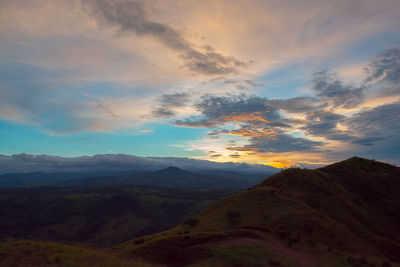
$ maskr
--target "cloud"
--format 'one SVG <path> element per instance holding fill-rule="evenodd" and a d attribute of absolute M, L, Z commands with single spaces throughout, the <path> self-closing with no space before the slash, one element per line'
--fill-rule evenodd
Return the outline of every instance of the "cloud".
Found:
<path fill-rule="evenodd" d="M 181 93 L 165 94 L 161 96 L 159 100 L 160 106 L 152 110 L 152 115 L 157 118 L 170 117 L 176 115 L 175 109 L 185 107 L 188 103 L 190 99 L 190 94 L 182 92 Z"/>
<path fill-rule="evenodd" d="M 302 128 L 306 133 L 311 135 L 323 137 L 330 140 L 336 140 L 347 141 L 352 139 L 351 131 L 343 131 L 338 129 L 338 123 L 344 123 L 346 119 L 346 116 L 326 111 L 321 110 L 316 112 L 308 114 L 307 118 L 308 122 L 307 122 L 306 126 L 302 127 Z"/>
<path fill-rule="evenodd" d="M 189 119 L 185 119 L 183 120 L 177 120 L 172 122 L 172 124 L 177 126 L 184 127 L 193 127 L 212 128 L 218 126 L 218 122 L 205 119 L 195 120 Z"/>
<path fill-rule="evenodd" d="M 213 170 L 228 171 L 237 171 L 243 173 L 265 173 L 276 172 L 278 169 L 263 165 L 252 165 L 241 163 L 219 163 L 202 160 L 174 157 L 142 157 L 124 154 L 102 154 L 91 156 L 71 157 L 73 158 L 45 155 L 33 155 L 25 154 L 17 154 L 10 156 L 0 155 L 0 173 L 29 172 L 88 172 L 111 171 L 126 171 L 133 170 L 156 171 L 170 166 L 174 166 L 191 171 L 209 171 Z"/>
<path fill-rule="evenodd" d="M 198 127 L 205 127 L 212 128 L 218 126 L 222 126 L 233 123 L 238 123 L 241 125 L 252 125 L 264 128 L 264 130 L 270 128 L 290 128 L 292 123 L 297 121 L 281 115 L 280 110 L 298 109 L 308 110 L 315 109 L 315 107 L 305 107 L 307 104 L 299 104 L 297 107 L 293 106 L 290 109 L 288 103 L 300 102 L 304 100 L 303 98 L 284 100 L 268 100 L 267 98 L 259 96 L 248 96 L 244 94 L 239 95 L 232 95 L 222 96 L 206 95 L 202 96 L 198 102 L 193 105 L 200 112 L 201 116 L 196 118 L 188 118 L 184 120 L 175 121 L 174 124 L 181 126 L 191 126 L 198 125 Z M 230 131 L 223 130 L 218 132 L 225 133 Z"/>
<path fill-rule="evenodd" d="M 267 105 L 267 99 L 263 97 L 252 96 L 248 96 L 244 95 L 213 96 L 207 95 L 202 97 L 201 101 L 195 104 L 195 107 L 201 112 L 203 116 L 210 120 L 213 120 L 223 124 L 225 122 L 238 122 L 247 123 L 256 121 L 258 122 L 271 123 L 279 121 L 280 116 L 277 109 L 271 106 Z"/>
<path fill-rule="evenodd" d="M 152 111 L 152 115 L 157 118 L 171 117 L 175 115 L 175 114 L 176 113 L 169 108 L 163 107 L 159 107 L 153 110 Z"/>
<path fill-rule="evenodd" d="M 322 145 L 322 143 L 298 137 L 293 137 L 285 133 L 285 131 L 292 128 L 297 122 L 283 116 L 279 112 L 279 102 L 286 106 L 291 100 L 281 102 L 277 101 L 271 103 L 269 100 L 263 97 L 251 96 L 247 96 L 243 95 L 217 96 L 206 95 L 195 105 L 202 115 L 199 119 L 188 119 L 174 123 L 179 126 L 217 128 L 211 134 L 235 135 L 248 138 L 248 144 L 243 146 L 228 146 L 226 149 L 236 151 L 244 151 L 261 153 L 274 152 L 305 151 L 313 150 L 317 147 Z M 306 100 L 301 98 L 291 101 L 293 102 Z M 310 108 L 305 108 L 300 105 L 302 110 L 307 110 Z M 301 109 L 298 106 L 296 110 Z"/>
<path fill-rule="evenodd" d="M 327 69 L 323 69 L 314 73 L 313 81 L 313 85 L 312 89 L 320 99 L 335 107 L 352 108 L 357 106 L 363 102 L 365 98 L 365 92 L 366 88 L 362 86 L 357 88 L 351 85 L 345 85 L 331 72 Z"/>
<path fill-rule="evenodd" d="M 381 95 L 392 95 L 400 93 L 400 47 L 399 46 L 384 50 L 383 52 L 376 55 L 374 59 L 370 63 L 366 69 L 369 75 L 366 79 L 366 82 L 376 82 L 385 84 L 389 87 L 385 87 L 380 91 Z"/>
<path fill-rule="evenodd" d="M 263 128 L 266 132 L 275 127 L 281 127 L 285 128 L 289 127 L 290 120 L 281 116 L 275 107 L 268 105 L 268 100 L 263 97 L 242 95 L 215 96 L 209 95 L 204 95 L 194 106 L 201 114 L 201 116 L 196 118 L 188 118 L 181 120 L 174 121 L 173 124 L 179 126 L 215 128 L 234 123 L 242 125 L 256 125 Z M 222 128 L 214 133 L 245 135 L 242 130 L 246 130 L 243 128 L 236 130 L 227 130 Z"/>
<path fill-rule="evenodd" d="M 398 103 L 383 105 L 362 111 L 353 115 L 346 121 L 346 125 L 359 135 L 359 139 L 353 141 L 353 143 L 364 145 L 370 145 L 377 144 L 383 141 L 395 142 L 393 140 L 400 140 L 400 118 L 399 114 L 400 110 L 400 102 L 396 102 Z"/>
<path fill-rule="evenodd" d="M 324 144 L 321 142 L 313 141 L 303 138 L 296 138 L 284 133 L 280 133 L 272 136 L 267 135 L 263 136 L 252 137 L 249 141 L 249 144 L 241 147 L 228 147 L 227 150 L 241 151 L 256 152 L 260 154 L 265 154 L 270 152 L 279 153 L 301 151 L 310 151 L 314 150 Z"/>
<path fill-rule="evenodd" d="M 90 5 L 90 9 L 97 19 L 103 23 L 109 24 L 117 27 L 124 32 L 132 32 L 139 36 L 150 36 L 156 39 L 168 48 L 178 53 L 181 58 L 186 62 L 185 65 L 191 72 L 204 75 L 222 75 L 236 73 L 242 67 L 246 66 L 246 63 L 242 62 L 231 56 L 226 56 L 214 51 L 212 47 L 208 46 L 204 51 L 197 48 L 192 44 L 186 40 L 182 33 L 167 24 L 151 20 L 142 2 L 140 1 L 118 0 L 113 1 L 107 0 L 81 0 L 85 3 Z"/>
<path fill-rule="evenodd" d="M 371 146 L 375 145 L 376 142 L 386 139 L 383 137 L 370 137 L 368 138 L 360 138 L 353 141 L 351 142 L 354 144 L 356 144 L 366 146 Z"/>
<path fill-rule="evenodd" d="M 232 79 L 228 79 L 223 82 L 226 84 L 230 84 L 235 86 L 237 90 L 243 90 L 241 91 L 251 88 L 260 87 L 264 86 L 264 84 L 255 82 L 256 81 L 248 80 L 240 80 Z"/>
<path fill-rule="evenodd" d="M 190 97 L 190 94 L 182 92 L 183 93 L 166 94 L 162 95 L 161 99 L 160 100 L 163 106 L 174 107 L 182 107 L 186 105 Z"/>
<path fill-rule="evenodd" d="M 296 98 L 285 99 L 287 100 L 276 99 L 272 100 L 268 100 L 269 105 L 282 110 L 289 113 L 302 113 L 311 112 L 316 110 L 321 109 L 321 103 L 319 103 L 317 98 L 313 97 L 294 97 Z"/>

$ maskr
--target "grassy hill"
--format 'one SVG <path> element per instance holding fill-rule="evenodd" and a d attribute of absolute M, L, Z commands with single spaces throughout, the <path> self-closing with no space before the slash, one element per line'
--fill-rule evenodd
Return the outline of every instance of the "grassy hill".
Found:
<path fill-rule="evenodd" d="M 63 267 L 82 266 L 103 267 L 107 267 L 111 266 L 120 267 L 130 266 L 145 267 L 155 266 L 156 265 L 147 263 L 142 260 L 133 258 L 131 259 L 122 259 L 104 250 L 98 250 L 85 248 L 61 244 L 59 243 L 27 241 L 10 241 L 6 242 L 0 243 L 0 266 L 21 266 L 25 267 L 36 266 L 56 266 Z"/>
<path fill-rule="evenodd" d="M 8 238 L 73 243 L 80 243 L 100 247 L 109 247 L 134 238 L 163 231 L 179 224 L 203 209 L 212 202 L 235 192 L 228 190 L 186 189 L 142 186 L 126 186 L 90 186 L 68 187 L 51 187 L 6 189 L 0 190 L 0 241 Z"/>
<path fill-rule="evenodd" d="M 134 255 L 156 263 L 165 263 L 171 266 L 184 266 L 188 265 L 201 266 L 334 266 L 398 266 L 394 263 L 400 263 L 400 219 L 398 211 L 400 210 L 400 168 L 374 161 L 357 158 L 351 159 L 315 170 L 297 169 L 289 169 L 272 176 L 248 191 L 234 195 L 216 202 L 208 208 L 183 224 L 166 232 L 127 242 L 116 247 L 117 253 L 127 257 Z"/>

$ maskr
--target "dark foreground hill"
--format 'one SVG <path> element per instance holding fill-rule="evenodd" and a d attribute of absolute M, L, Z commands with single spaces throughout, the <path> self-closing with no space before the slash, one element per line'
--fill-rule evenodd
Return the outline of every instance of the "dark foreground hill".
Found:
<path fill-rule="evenodd" d="M 124 256 L 135 255 L 157 263 L 165 263 L 171 266 L 183 266 L 193 264 L 208 266 L 370 266 L 390 266 L 400 262 L 400 168 L 379 162 L 356 158 L 351 159 L 316 170 L 296 169 L 288 169 L 265 180 L 257 186 L 245 192 L 217 201 L 207 209 L 185 223 L 169 231 L 126 243 L 117 247 L 117 252 Z"/>
<path fill-rule="evenodd" d="M 400 266 L 400 219 L 398 211 L 400 210 L 400 168 L 379 162 L 356 158 L 351 159 L 316 170 L 288 169 L 270 177 L 251 189 L 217 201 L 202 212 L 174 228 L 165 232 L 139 238 L 118 245 L 105 252 L 127 261 L 141 259 L 141 261 L 170 266 Z M 10 259 L 3 255 L 0 259 L 0 263 Z M 29 253 L 21 259 L 31 259 Z M 10 251 L 14 254 L 20 250 L 16 248 Z"/>

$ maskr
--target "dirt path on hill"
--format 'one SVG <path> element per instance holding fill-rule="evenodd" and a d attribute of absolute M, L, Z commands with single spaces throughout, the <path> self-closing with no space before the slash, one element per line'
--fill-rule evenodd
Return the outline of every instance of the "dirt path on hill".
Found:
<path fill-rule="evenodd" d="M 252 237 L 241 237 L 233 239 L 218 241 L 216 243 L 226 246 L 251 245 L 261 246 L 279 254 L 295 260 L 298 266 L 307 267 L 317 266 L 318 261 L 315 256 L 311 253 L 305 251 L 301 251 L 288 247 L 280 240 L 272 234 L 261 230 L 249 229 L 246 228 L 245 231 L 254 234 L 260 238 Z"/>

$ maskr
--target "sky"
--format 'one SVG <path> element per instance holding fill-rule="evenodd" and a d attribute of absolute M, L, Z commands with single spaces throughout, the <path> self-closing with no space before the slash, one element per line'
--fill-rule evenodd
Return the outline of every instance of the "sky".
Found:
<path fill-rule="evenodd" d="M 400 0 L 295 0 L 201 0 L 154 0 L 142 1 L 120 0 L 0 0 L 0 154 L 7 155 L 26 153 L 73 157 L 87 155 L 121 153 L 142 156 L 169 157 L 184 157 L 222 162 L 238 162 L 264 164 L 280 168 L 292 166 L 316 167 L 357 155 L 400 165 Z"/>

